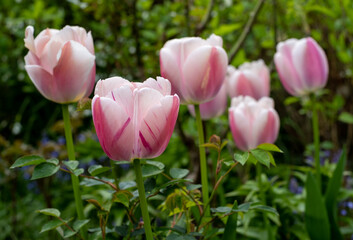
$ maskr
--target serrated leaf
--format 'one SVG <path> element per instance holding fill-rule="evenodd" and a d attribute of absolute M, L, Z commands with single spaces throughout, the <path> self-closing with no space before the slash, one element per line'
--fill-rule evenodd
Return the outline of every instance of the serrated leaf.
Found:
<path fill-rule="evenodd" d="M 73 229 L 76 231 L 78 231 L 91 220 L 87 219 L 83 219 L 85 220 L 76 220 L 73 225 Z"/>
<path fill-rule="evenodd" d="M 63 161 L 63 164 L 68 167 L 70 171 L 73 171 L 78 167 L 79 163 L 78 161 L 74 160 L 70 161 Z"/>
<path fill-rule="evenodd" d="M 266 166 L 269 168 L 270 164 L 270 157 L 267 151 L 260 149 L 254 149 L 250 151 L 251 153 L 257 161 Z"/>
<path fill-rule="evenodd" d="M 113 197 L 113 201 L 116 202 L 122 203 L 124 206 L 128 208 L 129 206 L 130 200 L 133 196 L 129 191 L 123 190 L 121 190 L 119 191 L 115 193 L 114 193 Z"/>
<path fill-rule="evenodd" d="M 65 224 L 64 222 L 58 219 L 53 219 L 55 220 L 51 220 L 43 225 L 40 232 L 41 233 L 51 230 L 56 229 L 56 228 Z"/>
<path fill-rule="evenodd" d="M 346 112 L 342 112 L 339 116 L 339 121 L 349 124 L 353 124 L 353 114 Z"/>
<path fill-rule="evenodd" d="M 321 193 L 318 187 L 315 179 L 311 172 L 309 172 L 307 177 L 306 184 L 306 195 L 307 193 L 305 204 L 306 207 L 305 212 L 305 223 L 307 231 L 311 239 L 327 240 L 331 239 L 330 230 L 330 226 L 326 209 Z"/>
<path fill-rule="evenodd" d="M 28 155 L 30 156 L 25 156 L 18 158 L 15 162 L 10 168 L 12 169 L 14 168 L 27 166 L 32 165 L 37 165 L 41 163 L 46 162 L 46 160 L 42 157 L 34 155 Z"/>
<path fill-rule="evenodd" d="M 107 171 L 111 170 L 111 168 L 109 167 L 104 167 L 101 165 L 93 165 L 89 167 L 88 172 L 93 176 L 95 176 Z"/>
<path fill-rule="evenodd" d="M 220 206 L 222 207 L 212 208 L 211 207 L 211 212 L 218 213 L 222 213 L 226 214 L 231 212 L 233 210 L 229 207 L 224 207 Z"/>
<path fill-rule="evenodd" d="M 189 171 L 188 169 L 172 168 L 170 170 L 170 176 L 171 174 L 172 178 L 179 179 L 183 178 L 188 175 Z"/>
<path fill-rule="evenodd" d="M 52 159 L 48 159 L 47 162 L 50 163 L 55 164 L 53 165 L 58 165 L 59 164 L 59 160 L 55 158 L 50 158 Z"/>
<path fill-rule="evenodd" d="M 60 168 L 60 166 L 57 166 L 51 163 L 49 163 L 45 162 L 40 164 L 35 167 L 32 175 L 31 180 L 34 180 L 46 177 L 48 177 L 56 173 Z"/>
<path fill-rule="evenodd" d="M 74 175 L 78 176 L 82 174 L 83 172 L 84 174 L 84 169 L 82 168 L 78 168 L 80 169 L 77 169 L 73 171 Z"/>
<path fill-rule="evenodd" d="M 165 166 L 162 162 L 157 161 L 153 161 L 147 160 L 145 164 L 150 165 L 156 166 L 157 167 L 161 170 L 162 170 L 166 167 Z"/>
<path fill-rule="evenodd" d="M 283 151 L 276 146 L 276 145 L 268 143 L 264 143 L 259 145 L 258 144 L 257 149 L 261 149 L 267 151 L 278 152 L 283 153 Z"/>
<path fill-rule="evenodd" d="M 161 169 L 158 167 L 153 165 L 149 165 L 145 164 L 147 165 L 142 165 L 141 170 L 142 168 L 142 176 L 146 178 L 147 177 L 153 176 L 163 172 L 163 169 Z"/>
<path fill-rule="evenodd" d="M 275 214 L 275 215 L 279 216 L 279 215 L 276 209 L 273 208 L 268 206 L 260 205 L 256 205 L 254 206 L 250 206 L 249 210 L 250 209 L 255 210 L 259 210 Z"/>
<path fill-rule="evenodd" d="M 237 153 L 235 153 L 234 156 L 235 161 L 239 162 L 242 165 L 244 165 L 247 161 L 249 157 L 249 152 L 245 152 L 241 154 Z"/>
<path fill-rule="evenodd" d="M 200 184 L 189 184 L 186 186 L 187 190 L 191 191 L 197 189 L 201 188 L 203 186 Z"/>
<path fill-rule="evenodd" d="M 44 209 L 38 210 L 36 212 L 46 215 L 56 217 L 60 217 L 60 213 L 61 214 L 59 210 L 54 208 L 48 208 Z"/>

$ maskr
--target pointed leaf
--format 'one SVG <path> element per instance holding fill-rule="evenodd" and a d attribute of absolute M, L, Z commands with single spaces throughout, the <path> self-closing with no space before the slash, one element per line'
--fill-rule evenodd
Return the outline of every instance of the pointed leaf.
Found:
<path fill-rule="evenodd" d="M 151 161 L 147 160 L 146 163 L 146 164 L 155 166 L 159 168 L 161 170 L 162 170 L 166 167 L 165 166 L 162 162 L 156 161 Z"/>
<path fill-rule="evenodd" d="M 330 226 L 327 213 L 322 196 L 318 187 L 315 179 L 311 172 L 309 172 L 307 177 L 306 184 L 306 195 L 307 193 L 306 199 L 305 220 L 306 228 L 311 239 L 316 240 L 331 240 L 330 230 Z"/>
<path fill-rule="evenodd" d="M 222 240 L 235 240 L 236 238 L 236 233 L 237 223 L 238 213 L 234 213 L 228 217 L 224 232 Z M 237 201 L 235 199 L 232 210 L 236 210 L 238 207 Z"/>
<path fill-rule="evenodd" d="M 76 231 L 78 231 L 91 220 L 87 219 L 83 219 L 85 220 L 76 220 L 73 225 L 73 229 Z"/>
<path fill-rule="evenodd" d="M 283 153 L 283 151 L 276 146 L 276 145 L 268 143 L 264 143 L 259 145 L 258 144 L 257 149 L 261 149 L 267 151 L 278 152 Z"/>
<path fill-rule="evenodd" d="M 50 163 L 55 164 L 53 165 L 58 165 L 59 164 L 59 160 L 55 158 L 50 158 L 52 159 L 48 159 L 47 162 Z"/>
<path fill-rule="evenodd" d="M 266 166 L 269 168 L 270 164 L 270 157 L 267 151 L 260 149 L 254 149 L 250 151 L 251 153 L 257 161 Z"/>
<path fill-rule="evenodd" d="M 242 165 L 244 165 L 246 163 L 249 158 L 249 152 L 245 151 L 247 152 L 241 153 L 243 154 L 235 153 L 234 156 L 234 160 L 238 162 Z"/>
<path fill-rule="evenodd" d="M 152 176 L 157 175 L 162 172 L 163 172 L 163 169 L 161 169 L 158 167 L 153 165 L 149 165 L 145 164 L 146 165 L 142 165 L 141 170 L 142 168 L 142 176 L 146 178 L 147 177 L 148 177 Z"/>
<path fill-rule="evenodd" d="M 55 229 L 60 226 L 64 225 L 65 222 L 62 221 L 58 219 L 53 219 L 55 220 L 51 220 L 43 225 L 40 232 L 41 233 L 54 229 Z"/>
<path fill-rule="evenodd" d="M 100 165 L 93 165 L 89 167 L 88 172 L 93 176 L 95 176 L 104 172 L 111 170 L 111 168 L 109 167 L 104 167 Z"/>
<path fill-rule="evenodd" d="M 73 171 L 78 167 L 79 163 L 78 161 L 74 160 L 70 161 L 63 161 L 63 164 L 68 167 L 70 171 Z"/>
<path fill-rule="evenodd" d="M 46 163 L 42 163 L 36 166 L 34 169 L 31 180 L 39 179 L 41 178 L 48 177 L 56 173 L 60 168 L 60 166 L 57 166 L 51 163 L 50 163 L 44 162 Z"/>
<path fill-rule="evenodd" d="M 78 176 L 82 174 L 83 172 L 84 174 L 84 169 L 83 168 L 79 168 L 79 169 L 74 170 L 74 173 L 73 171 L 74 175 Z"/>
<path fill-rule="evenodd" d="M 54 208 L 45 208 L 47 209 L 38 210 L 35 212 L 41 213 L 45 215 L 56 217 L 58 217 L 56 218 L 60 217 L 60 213 L 61 214 L 59 210 Z"/>
<path fill-rule="evenodd" d="M 24 156 L 17 159 L 14 164 L 10 167 L 11 169 L 19 167 L 27 166 L 32 165 L 37 165 L 41 163 L 46 162 L 46 160 L 42 157 L 34 155 L 30 155 L 28 156 Z"/>
<path fill-rule="evenodd" d="M 170 174 L 172 177 L 173 178 L 179 179 L 183 178 L 188 175 L 189 171 L 188 169 L 172 168 L 170 170 Z"/>

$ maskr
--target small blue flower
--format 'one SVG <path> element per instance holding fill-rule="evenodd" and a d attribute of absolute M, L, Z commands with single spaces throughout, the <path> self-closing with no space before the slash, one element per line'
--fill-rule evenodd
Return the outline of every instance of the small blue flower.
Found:
<path fill-rule="evenodd" d="M 61 136 L 60 137 L 59 136 L 57 140 L 58 144 L 62 145 L 66 144 L 66 142 L 65 137 Z"/>
<path fill-rule="evenodd" d="M 347 214 L 347 210 L 346 209 L 342 209 L 340 212 L 342 216 L 346 216 Z"/>

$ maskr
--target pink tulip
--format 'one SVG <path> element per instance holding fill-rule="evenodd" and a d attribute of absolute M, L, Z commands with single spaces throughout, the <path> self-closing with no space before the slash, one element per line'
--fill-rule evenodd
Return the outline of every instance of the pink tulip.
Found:
<path fill-rule="evenodd" d="M 113 77 L 105 80 L 99 80 L 95 89 L 95 95 L 92 101 L 92 111 L 95 128 L 101 145 L 106 154 L 113 160 L 131 160 L 137 158 L 153 158 L 158 156 L 163 153 L 169 141 L 173 131 L 178 114 L 180 100 L 177 95 L 170 95 L 171 91 L 171 86 L 169 81 L 163 78 L 159 77 L 155 80 L 151 78 L 142 83 L 133 83 L 120 77 Z"/>
<path fill-rule="evenodd" d="M 206 120 L 216 117 L 217 117 L 223 114 L 227 106 L 227 99 L 226 84 L 223 84 L 221 88 L 217 94 L 214 99 L 211 100 L 211 101 L 200 104 L 201 119 Z M 195 112 L 194 105 L 188 105 L 188 108 L 190 112 L 193 116 L 195 116 Z"/>
<path fill-rule="evenodd" d="M 75 102 L 84 97 L 89 96 L 93 89 L 95 80 L 95 57 L 94 53 L 93 40 L 90 32 L 87 34 L 84 28 L 65 26 L 62 30 L 50 29 L 43 30 L 34 40 L 33 36 L 34 30 L 33 26 L 27 26 L 25 34 L 25 47 L 29 49 L 28 53 L 25 57 L 25 68 L 30 78 L 40 93 L 49 100 L 59 103 L 66 103 Z"/>
<path fill-rule="evenodd" d="M 256 148 L 259 144 L 266 143 L 274 143 L 277 138 L 279 127 L 279 117 L 274 107 L 274 100 L 268 97 L 264 97 L 257 101 L 251 97 L 247 96 L 240 96 L 232 99 L 231 107 L 229 109 L 229 122 L 233 137 L 234 140 L 238 148 L 244 151 L 250 150 Z"/>
<path fill-rule="evenodd" d="M 259 60 L 249 63 L 243 63 L 237 70 L 233 66 L 229 66 L 228 68 L 226 80 L 228 85 L 228 93 L 231 98 L 243 95 L 244 96 L 250 96 L 258 100 L 262 97 L 269 96 L 270 90 L 270 73 L 268 67 L 264 64 L 263 60 Z"/>
<path fill-rule="evenodd" d="M 180 96 L 182 103 L 187 104 L 197 104 L 209 101 L 216 96 L 223 83 L 226 72 L 228 60 L 227 55 L 222 46 L 222 38 L 213 34 L 206 40 L 196 37 L 190 37 L 171 40 L 165 43 L 164 47 L 160 51 L 160 63 L 161 75 L 171 81 L 172 87 L 172 91 L 176 93 Z"/>
<path fill-rule="evenodd" d="M 317 43 L 314 39 L 309 37 L 298 40 L 296 39 L 291 39 L 281 42 L 277 46 L 277 51 L 274 57 L 275 64 L 281 81 L 284 87 L 291 95 L 300 96 L 310 93 L 322 88 L 326 85 L 328 76 L 328 62 L 324 51 Z"/>

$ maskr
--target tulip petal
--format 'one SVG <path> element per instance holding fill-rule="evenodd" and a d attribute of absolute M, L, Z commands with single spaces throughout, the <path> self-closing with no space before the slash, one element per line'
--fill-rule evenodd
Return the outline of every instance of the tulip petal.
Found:
<path fill-rule="evenodd" d="M 157 77 L 156 80 L 152 78 L 149 78 L 145 81 L 139 85 L 139 88 L 147 87 L 152 88 L 160 92 L 163 96 L 170 95 L 171 91 L 171 86 L 170 82 L 166 79 L 161 77 Z"/>
<path fill-rule="evenodd" d="M 113 77 L 103 80 L 99 80 L 96 85 L 95 90 L 95 95 L 98 95 L 102 97 L 105 96 L 110 95 L 112 90 L 117 89 L 122 86 L 125 85 L 131 86 L 130 87 L 132 90 L 133 86 L 128 80 L 127 80 L 121 77 Z"/>
<path fill-rule="evenodd" d="M 249 131 L 251 131 L 251 126 L 250 128 L 249 122 L 242 114 L 237 112 L 237 109 L 233 108 L 229 108 L 229 121 L 230 127 L 236 146 L 240 149 L 244 151 L 249 150 L 248 145 L 249 139 L 248 139 L 250 135 Z"/>
<path fill-rule="evenodd" d="M 30 51 L 29 51 L 27 55 L 26 55 L 24 59 L 25 59 L 25 64 L 28 65 L 40 65 L 40 61 L 37 56 Z"/>
<path fill-rule="evenodd" d="M 98 138 L 102 147 L 105 152 L 111 159 L 116 160 L 130 160 L 132 157 L 132 151 L 134 138 L 132 121 L 130 117 L 126 114 L 125 110 L 119 106 L 120 105 L 108 98 L 101 97 L 95 96 L 92 102 L 92 111 L 93 119 Z"/>
<path fill-rule="evenodd" d="M 73 102 L 77 101 L 83 97 L 86 93 L 86 89 L 82 88 L 86 83 L 94 81 L 94 78 L 92 78 L 91 70 L 95 63 L 95 56 L 90 53 L 86 48 L 77 42 L 73 41 L 69 41 L 63 46 L 60 58 L 57 65 L 54 69 L 54 77 L 58 84 L 58 91 L 62 93 L 64 102 Z"/>
<path fill-rule="evenodd" d="M 202 46 L 193 51 L 188 57 L 185 62 L 182 69 L 183 73 L 184 79 L 186 86 L 182 86 L 187 89 L 185 89 L 183 96 L 187 101 L 192 102 L 196 102 L 200 103 L 209 101 L 215 96 L 221 87 L 223 83 L 227 68 L 227 56 L 225 52 L 222 48 L 209 46 Z"/>
<path fill-rule="evenodd" d="M 53 73 L 53 70 L 58 63 L 58 56 L 62 53 L 61 50 L 62 46 L 62 42 L 58 41 L 54 40 L 56 39 L 50 39 L 46 44 L 40 56 L 40 58 L 41 66 L 47 70 L 48 72 Z"/>
<path fill-rule="evenodd" d="M 266 119 L 266 124 L 263 128 L 262 131 L 260 128 L 259 131 L 261 131 L 260 134 L 258 137 L 258 141 L 257 145 L 261 144 L 262 143 L 274 143 L 277 138 L 278 133 L 279 129 L 279 117 L 277 113 L 274 110 L 270 109 L 269 108 Z"/>
<path fill-rule="evenodd" d="M 35 47 L 33 33 L 34 35 L 34 30 L 33 26 L 27 26 L 26 30 L 25 31 L 25 37 L 24 41 L 25 43 L 25 47 L 34 53 L 35 53 Z"/>
<path fill-rule="evenodd" d="M 140 151 L 138 157 L 151 158 L 159 156 L 164 151 L 167 146 L 173 131 L 178 114 L 179 106 L 179 99 L 177 95 L 172 96 L 168 96 L 164 97 L 160 100 L 160 105 L 156 105 L 150 109 L 146 115 L 141 122 L 139 129 L 139 141 Z"/>
<path fill-rule="evenodd" d="M 53 101 L 57 102 L 57 98 L 56 94 L 57 90 L 56 88 L 56 84 L 53 79 L 53 76 L 48 72 L 40 66 L 36 65 L 25 65 L 25 68 L 30 78 L 40 93 L 46 98 Z"/>

